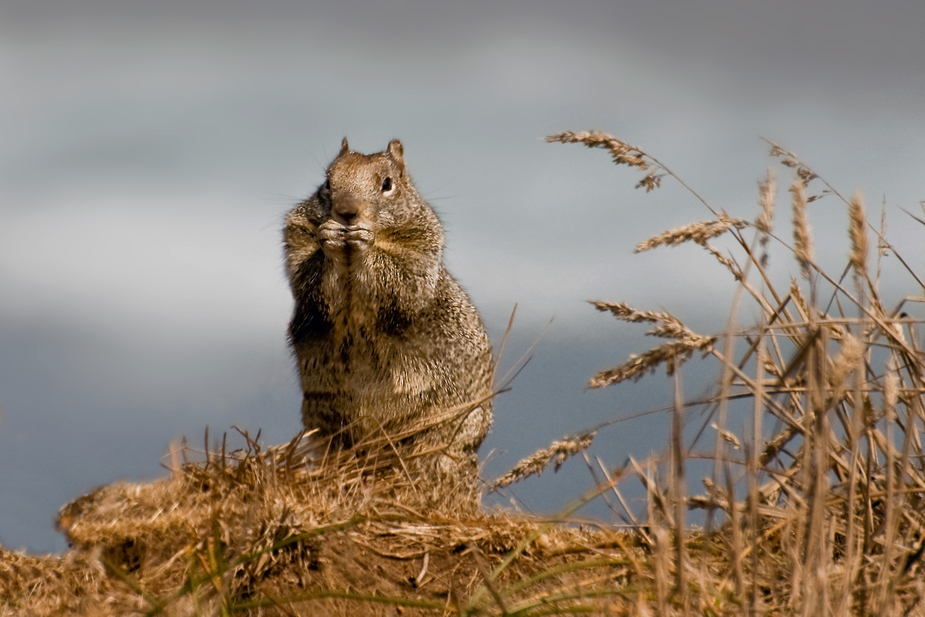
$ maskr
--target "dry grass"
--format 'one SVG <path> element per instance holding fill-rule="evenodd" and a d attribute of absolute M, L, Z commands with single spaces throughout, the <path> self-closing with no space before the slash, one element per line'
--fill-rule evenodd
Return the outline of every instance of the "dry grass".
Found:
<path fill-rule="evenodd" d="M 592 431 L 555 441 L 548 447 L 537 451 L 519 462 L 509 471 L 491 483 L 491 488 L 495 490 L 504 487 L 532 476 L 542 474 L 550 463 L 554 461 L 554 471 L 558 471 L 567 459 L 586 450 L 592 442 L 596 432 Z"/>
<path fill-rule="evenodd" d="M 795 173 L 791 188 L 793 246 L 772 234 L 776 176 L 772 169 L 759 185 L 759 214 L 754 223 L 733 219 L 693 194 L 717 218 L 656 235 L 638 246 L 636 251 L 690 241 L 706 249 L 732 273 L 739 285 L 724 336 L 708 338 L 693 334 L 673 315 L 635 310 L 621 303 L 594 303 L 622 320 L 660 322 L 677 342 L 656 347 L 592 378 L 592 388 L 638 377 L 664 363 L 670 375 L 687 359 L 679 351 L 696 348 L 717 359 L 721 377 L 714 392 L 704 400 L 676 404 L 668 480 L 660 484 L 652 468 L 637 471 L 649 495 L 648 523 L 657 531 L 651 541 L 656 553 L 670 529 L 674 534 L 675 558 L 661 566 L 666 581 L 674 571 L 674 589 L 658 588 L 650 608 L 661 614 L 678 612 L 843 615 L 923 614 L 922 556 L 925 552 L 925 460 L 920 435 L 924 414 L 925 360 L 915 331 L 919 321 L 907 315 L 923 297 L 902 298 L 892 311 L 868 271 L 870 226 L 860 193 L 847 200 L 793 154 L 771 143 L 771 155 Z M 816 264 L 808 212 L 812 203 L 824 197 L 843 201 L 849 221 L 845 271 L 833 277 Z M 704 494 L 684 498 L 684 461 L 700 457 L 698 449 L 709 434 L 715 435 L 713 475 L 703 478 Z M 776 287 L 766 267 L 771 239 L 792 253 L 804 281 Z M 683 506 L 707 510 L 706 536 L 713 545 L 690 551 L 691 531 L 676 523 Z M 631 147 L 632 160 L 614 162 L 676 178 L 673 172 L 639 148 Z M 708 418 L 689 443 L 680 444 L 677 418 L 682 407 L 684 420 L 696 409 Z M 603 147 L 624 143 L 599 133 L 553 135 L 549 140 Z M 751 327 L 735 328 L 741 296 L 752 298 L 762 317 Z M 878 256 L 895 255 L 921 291 L 921 281 L 880 232 Z M 708 241 L 727 233 L 741 257 L 725 256 Z M 748 428 L 739 436 L 728 425 L 733 410 Z M 855 285 L 846 287 L 843 282 L 850 270 Z M 743 233 L 748 227 L 756 230 L 749 240 Z M 659 328 L 647 334 L 666 337 Z"/>
<path fill-rule="evenodd" d="M 791 174 L 792 245 L 773 230 L 778 178 L 772 168 L 758 185 L 758 213 L 754 222 L 733 218 L 705 201 L 662 163 L 644 151 L 601 132 L 555 134 L 548 140 L 606 149 L 614 161 L 645 173 L 637 187 L 652 191 L 667 177 L 679 182 L 710 212 L 711 219 L 662 233 L 638 245 L 637 250 L 691 243 L 710 253 L 737 283 L 725 333 L 698 335 L 671 312 L 638 310 L 618 301 L 591 303 L 621 321 L 651 324 L 648 334 L 668 341 L 590 379 L 592 388 L 638 379 L 661 368 L 674 377 L 675 397 L 665 455 L 611 469 L 587 450 L 606 424 L 558 441 L 529 456 L 490 486 L 498 488 L 582 456 L 596 484 L 550 521 L 479 510 L 470 478 L 428 474 L 439 448 L 410 447 L 410 434 L 377 437 L 344 452 L 303 433 L 287 444 L 266 449 L 244 432 L 242 448 L 230 452 L 226 443 L 194 454 L 185 444 L 172 452 L 169 477 L 151 484 L 111 484 L 63 508 L 58 523 L 73 546 L 64 556 L 34 557 L 0 550 L 0 615 L 402 615 L 409 614 L 506 615 L 599 614 L 624 615 L 925 615 L 925 455 L 920 434 L 925 417 L 925 362 L 911 311 L 925 298 L 886 299 L 880 293 L 881 256 L 892 254 L 921 291 L 922 282 L 885 238 L 885 215 L 876 229 L 867 222 L 861 195 L 846 200 L 794 154 L 772 143 L 771 154 Z M 834 276 L 822 270 L 815 259 L 809 220 L 813 203 L 822 198 L 842 201 L 849 216 L 844 270 Z M 679 372 L 695 352 L 717 361 L 715 390 L 699 401 L 684 400 Z M 592 499 L 613 500 L 629 528 L 567 524 L 572 513 Z M 771 248 L 790 252 L 801 275 L 778 284 L 767 268 Z M 639 481 L 646 494 L 645 512 L 634 512 L 622 495 L 624 483 Z M 713 467 L 692 495 L 691 464 L 706 459 Z M 748 299 L 760 317 L 746 328 L 736 325 Z M 694 529 L 687 523 L 690 510 L 703 511 L 704 528 Z M 459 421 L 468 411 L 462 407 L 432 421 Z M 876 268 L 870 266 L 869 233 L 877 235 Z"/>
<path fill-rule="evenodd" d="M 645 552 L 631 532 L 601 529 L 580 529 L 503 513 L 491 515 L 480 511 L 464 483 L 461 490 L 446 479 L 430 483 L 413 462 L 430 454 L 406 449 L 393 439 L 365 443 L 350 451 L 332 451 L 308 433 L 285 445 L 262 450 L 257 440 L 243 433 L 245 448 L 231 452 L 225 445 L 196 453 L 184 445 L 174 449 L 171 476 L 148 484 L 113 483 L 63 507 L 57 523 L 72 547 L 65 556 L 34 557 L 0 550 L 0 615 L 294 615 L 495 614 L 501 607 L 511 614 L 539 614 L 552 608 L 630 606 L 625 596 L 632 574 L 630 556 L 644 562 Z M 577 498 L 570 511 L 592 499 L 592 494 Z M 601 590 L 600 582 L 620 583 Z"/>

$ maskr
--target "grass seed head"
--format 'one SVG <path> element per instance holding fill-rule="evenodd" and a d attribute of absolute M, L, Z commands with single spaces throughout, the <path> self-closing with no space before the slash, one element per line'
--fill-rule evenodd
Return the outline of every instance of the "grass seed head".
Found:
<path fill-rule="evenodd" d="M 792 196 L 793 220 L 794 252 L 804 278 L 809 278 L 813 261 L 813 254 L 811 234 L 811 229 L 808 222 L 806 211 L 807 200 L 805 184 L 799 180 L 795 180 L 790 189 Z"/>
<path fill-rule="evenodd" d="M 833 370 L 827 375 L 831 392 L 830 397 L 834 400 L 840 400 L 850 385 L 850 376 L 861 364 L 864 352 L 864 347 L 858 339 L 849 333 L 845 333 L 842 340 L 842 348 L 834 359 Z"/>
<path fill-rule="evenodd" d="M 718 219 L 694 223 L 664 232 L 641 243 L 635 247 L 634 253 L 642 252 L 663 245 L 675 246 L 687 241 L 691 241 L 704 246 L 708 240 L 723 234 L 734 228 L 740 229 L 746 226 L 747 222 L 741 219 L 734 219 L 723 213 L 719 213 Z"/>
<path fill-rule="evenodd" d="M 644 159 L 645 154 L 640 150 L 606 133 L 598 131 L 587 131 L 577 133 L 569 131 L 548 136 L 545 140 L 549 143 L 559 142 L 564 144 L 571 143 L 583 143 L 589 148 L 601 148 L 609 151 L 614 163 L 618 165 L 626 165 L 630 167 L 637 167 L 641 170 L 647 170 L 651 165 Z M 661 183 L 654 175 L 649 184 L 645 184 L 645 179 L 641 184 L 650 190 Z"/>
<path fill-rule="evenodd" d="M 849 204 L 850 236 L 851 245 L 850 262 L 856 274 L 861 277 L 867 277 L 868 240 L 866 229 L 866 217 L 863 196 L 857 191 Z"/>
<path fill-rule="evenodd" d="M 763 234 L 769 234 L 772 228 L 776 187 L 776 174 L 773 168 L 769 168 L 765 179 L 759 183 L 759 198 L 758 203 L 761 208 L 761 212 L 755 222 L 756 229 Z"/>
<path fill-rule="evenodd" d="M 716 258 L 716 260 L 728 269 L 734 277 L 736 281 L 740 281 L 743 279 L 743 275 L 740 269 L 731 259 L 727 257 L 716 248 L 709 244 L 703 244 L 704 248 L 712 255 Z"/>
<path fill-rule="evenodd" d="M 554 462 L 554 471 L 558 471 L 566 460 L 590 447 L 596 432 L 592 431 L 572 436 L 554 442 L 546 448 L 537 451 L 520 461 L 508 472 L 496 480 L 491 485 L 492 490 L 502 488 L 516 482 L 533 475 L 541 475 L 550 462 Z"/>

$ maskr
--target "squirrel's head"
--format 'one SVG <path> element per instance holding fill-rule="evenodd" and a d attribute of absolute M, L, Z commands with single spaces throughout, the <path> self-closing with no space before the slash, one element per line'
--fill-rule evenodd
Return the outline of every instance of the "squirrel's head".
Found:
<path fill-rule="evenodd" d="M 330 217 L 347 226 L 354 225 L 364 220 L 380 220 L 394 217 L 403 204 L 415 199 L 407 193 L 415 191 L 406 171 L 402 144 L 397 139 L 390 142 L 385 151 L 368 155 L 351 151 L 345 136 L 339 153 L 326 171 L 326 181 L 319 190 L 319 198 L 324 205 L 330 208 Z"/>

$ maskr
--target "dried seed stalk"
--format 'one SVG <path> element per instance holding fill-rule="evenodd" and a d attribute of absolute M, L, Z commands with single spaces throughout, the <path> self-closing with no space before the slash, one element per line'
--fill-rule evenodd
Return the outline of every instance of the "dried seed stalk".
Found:
<path fill-rule="evenodd" d="M 866 219 L 865 208 L 862 195 L 857 191 L 849 204 L 849 214 L 850 226 L 849 231 L 851 245 L 850 264 L 859 277 L 867 277 L 868 240 L 866 229 Z"/>
<path fill-rule="evenodd" d="M 746 226 L 747 222 L 741 219 L 733 219 L 721 211 L 716 220 L 705 221 L 694 223 L 664 232 L 637 245 L 634 250 L 634 254 L 645 251 L 661 245 L 675 246 L 687 241 L 691 241 L 704 246 L 708 240 L 723 234 L 733 228 L 740 229 Z"/>
<path fill-rule="evenodd" d="M 554 461 L 554 472 L 558 470 L 567 459 L 587 449 L 591 444 L 597 431 L 591 431 L 553 442 L 549 447 L 537 451 L 520 461 L 508 472 L 496 480 L 491 485 L 492 490 L 502 488 L 530 476 L 542 474 L 549 463 Z"/>
<path fill-rule="evenodd" d="M 633 323 L 648 322 L 662 322 L 659 326 L 647 332 L 646 334 L 663 338 L 669 338 L 691 340 L 700 340 L 706 338 L 695 333 L 688 328 L 676 317 L 666 312 L 639 311 L 622 302 L 616 303 L 601 301 L 591 301 L 590 303 L 601 311 L 609 311 L 620 320 Z"/>
<path fill-rule="evenodd" d="M 765 180 L 759 183 L 759 198 L 758 203 L 761 208 L 761 212 L 755 221 L 755 225 L 759 232 L 766 235 L 770 232 L 772 228 L 776 187 L 776 175 L 773 168 L 769 168 Z"/>
<path fill-rule="evenodd" d="M 571 143 L 582 143 L 589 148 L 601 148 L 609 151 L 615 164 L 622 164 L 631 167 L 637 167 L 641 170 L 647 170 L 651 165 L 644 160 L 644 152 L 606 133 L 598 131 L 586 131 L 578 133 L 567 131 L 562 133 L 551 135 L 546 138 L 547 143 L 559 142 L 564 144 Z M 647 185 L 640 183 L 647 187 L 647 191 L 652 189 Z M 653 179 L 652 183 L 657 185 L 656 181 Z"/>
<path fill-rule="evenodd" d="M 669 376 L 673 375 L 676 369 L 689 359 L 693 352 L 698 350 L 705 351 L 712 347 L 716 337 L 701 337 L 694 340 L 683 340 L 673 341 L 652 349 L 638 356 L 634 354 L 630 356 L 630 360 L 623 364 L 599 373 L 592 378 L 589 383 L 589 388 L 600 388 L 627 380 L 638 381 L 646 374 L 654 371 L 660 364 L 666 364 L 666 371 Z"/>
<path fill-rule="evenodd" d="M 800 266 L 804 278 L 809 278 L 813 261 L 813 255 L 811 235 L 811 229 L 808 222 L 806 212 L 807 200 L 805 186 L 801 181 L 795 180 L 790 189 L 792 196 L 793 220 L 794 248 L 795 255 Z"/>

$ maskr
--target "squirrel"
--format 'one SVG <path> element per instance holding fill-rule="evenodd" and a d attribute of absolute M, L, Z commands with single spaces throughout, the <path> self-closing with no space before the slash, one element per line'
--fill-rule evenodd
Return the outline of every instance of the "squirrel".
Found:
<path fill-rule="evenodd" d="M 385 151 L 367 155 L 352 151 L 344 137 L 339 153 L 326 170 L 326 179 L 314 194 L 287 213 L 283 232 L 287 273 L 295 303 L 288 336 L 295 356 L 303 392 L 302 421 L 307 429 L 316 428 L 346 447 L 383 431 L 392 436 L 422 424 L 426 427 L 412 440 L 442 447 L 449 458 L 477 464 L 476 453 L 492 422 L 491 390 L 494 376 L 492 349 L 483 324 L 469 297 L 443 265 L 444 230 L 435 211 L 418 193 L 407 170 L 402 143 L 392 139 Z M 447 422 L 433 422 L 445 416 L 452 418 Z"/>

